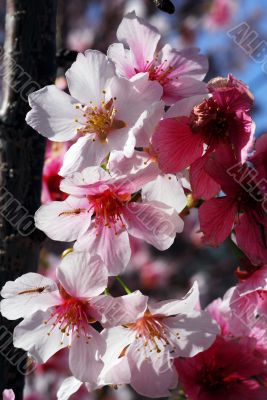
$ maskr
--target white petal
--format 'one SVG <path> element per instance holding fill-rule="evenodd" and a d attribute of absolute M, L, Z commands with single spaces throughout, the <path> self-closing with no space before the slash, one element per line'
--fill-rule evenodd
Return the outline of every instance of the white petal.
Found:
<path fill-rule="evenodd" d="M 62 176 L 67 176 L 72 174 L 77 171 L 81 171 L 87 167 L 91 166 L 100 165 L 101 163 L 108 154 L 110 150 L 109 143 L 101 143 L 98 139 L 96 135 L 85 135 L 87 136 L 80 137 L 76 143 L 71 146 L 64 156 L 63 164 L 58 174 Z"/>
<path fill-rule="evenodd" d="M 81 199 L 70 196 L 64 201 L 55 201 L 40 207 L 35 214 L 35 221 L 36 227 L 46 233 L 47 236 L 54 240 L 63 241 L 72 241 L 76 240 L 80 233 L 87 229 L 90 224 L 91 217 L 91 213 L 88 209 L 89 205 L 88 201 L 84 198 Z"/>
<path fill-rule="evenodd" d="M 174 316 L 178 314 L 186 314 L 193 311 L 198 306 L 199 302 L 199 291 L 197 282 L 194 282 L 192 287 L 185 297 L 179 300 L 173 300 L 161 301 L 153 304 L 149 304 L 149 310 L 153 315 L 157 314 L 159 315 Z"/>
<path fill-rule="evenodd" d="M 67 346 L 68 342 L 66 336 L 62 340 L 62 334 L 58 327 L 53 327 L 49 324 L 45 324 L 45 320 L 47 322 L 51 315 L 49 311 L 44 312 L 38 311 L 29 318 L 23 320 L 14 330 L 14 346 L 28 351 L 35 360 L 40 364 L 44 363 L 54 354 L 59 350 Z"/>
<path fill-rule="evenodd" d="M 104 98 L 103 91 L 105 89 L 107 80 L 115 75 L 115 68 L 113 63 L 109 61 L 103 53 L 95 50 L 87 50 L 83 56 L 82 52 L 78 54 L 77 59 L 66 73 L 66 77 L 68 82 L 69 90 L 72 96 L 79 100 L 83 104 L 88 105 L 91 100 L 96 105 L 100 105 L 103 98 Z"/>
<path fill-rule="evenodd" d="M 55 282 L 37 273 L 27 273 L 18 278 L 14 281 L 10 281 L 6 283 L 1 292 L 1 296 L 5 298 L 5 299 L 1 301 L 1 314 L 8 319 L 13 320 L 26 317 L 34 313 L 38 310 L 46 310 L 50 307 L 59 303 L 60 299 L 57 286 Z"/>
<path fill-rule="evenodd" d="M 216 338 L 216 336 L 220 331 L 217 324 L 213 321 L 208 313 L 204 311 L 200 312 L 195 311 L 187 315 L 174 317 L 170 317 L 164 320 L 164 324 L 169 333 L 168 337 L 171 342 L 176 348 L 172 355 L 174 357 L 192 357 L 210 347 Z"/>
<path fill-rule="evenodd" d="M 124 121 L 129 129 L 135 125 L 142 113 L 146 110 L 155 102 L 160 100 L 162 93 L 162 87 L 155 81 L 149 81 L 148 74 L 139 74 L 130 80 L 117 77 L 112 78 L 107 89 L 106 99 L 110 99 L 112 97 L 117 99 L 114 102 L 116 110 L 116 119 Z"/>
<path fill-rule="evenodd" d="M 99 256 L 92 256 L 87 252 L 76 252 L 76 251 L 64 257 L 57 271 L 57 275 L 60 282 L 67 292 L 75 297 L 84 298 L 90 298 L 101 294 L 107 286 L 108 276 L 107 270 L 102 260 Z"/>
<path fill-rule="evenodd" d="M 68 400 L 71 395 L 77 392 L 83 383 L 75 378 L 76 377 L 67 377 L 62 383 L 57 393 L 57 399 L 60 400 Z"/>
<path fill-rule="evenodd" d="M 77 128 L 81 127 L 84 119 L 80 111 L 76 109 L 75 104 L 77 101 L 70 96 L 52 85 L 43 88 L 29 95 L 29 103 L 32 109 L 26 116 L 26 122 L 40 134 L 52 140 L 61 142 L 70 140 L 77 134 Z M 78 119 L 79 122 L 75 121 Z"/>
<path fill-rule="evenodd" d="M 146 201 L 156 201 L 164 203 L 168 206 L 173 208 L 179 213 L 184 209 L 187 204 L 187 199 L 183 189 L 181 185 L 177 180 L 176 175 L 168 174 L 160 174 L 155 180 L 148 183 L 143 187 L 142 192 L 142 198 Z"/>
<path fill-rule="evenodd" d="M 135 341 L 136 331 L 120 326 L 109 328 L 110 329 L 105 329 L 101 332 L 101 336 L 102 336 L 106 343 L 106 349 L 105 353 L 102 358 L 105 365 L 105 369 L 109 368 L 113 368 L 113 366 L 117 364 L 124 351 L 129 345 Z"/>

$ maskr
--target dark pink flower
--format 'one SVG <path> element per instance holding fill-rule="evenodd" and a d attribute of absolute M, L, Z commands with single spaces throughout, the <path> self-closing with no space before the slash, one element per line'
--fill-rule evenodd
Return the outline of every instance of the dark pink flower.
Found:
<path fill-rule="evenodd" d="M 253 103 L 253 98 L 247 87 L 229 74 L 228 78 L 216 78 L 208 84 L 211 96 L 199 102 L 199 96 L 195 96 L 197 103 L 190 109 L 184 100 L 178 103 L 169 110 L 168 115 L 173 117 L 178 114 L 176 118 L 163 119 L 159 124 L 152 138 L 152 145 L 157 154 L 160 167 L 164 173 L 175 173 L 191 165 L 190 178 L 194 197 L 210 198 L 219 192 L 220 187 L 207 173 L 205 166 L 209 153 L 219 150 L 220 146 L 226 145 L 229 152 L 233 154 L 237 161 L 246 162 L 247 154 L 253 143 L 254 124 L 248 113 Z M 193 100 L 190 99 L 190 106 Z"/>
<path fill-rule="evenodd" d="M 263 356 L 255 349 L 255 340 L 247 338 L 239 339 L 227 339 L 219 336 L 211 347 L 191 358 L 183 359 L 177 359 L 175 363 L 178 374 L 180 378 L 180 383 L 186 394 L 192 400 L 235 400 L 239 399 L 246 400 L 265 400 L 267 396 L 267 371 Z"/>
<path fill-rule="evenodd" d="M 205 167 L 210 176 L 220 185 L 225 196 L 211 199 L 202 204 L 199 210 L 200 228 L 204 235 L 204 241 L 213 246 L 217 246 L 225 240 L 231 233 L 233 228 L 235 231 L 237 244 L 241 249 L 253 263 L 258 264 L 266 262 L 267 256 L 267 234 L 266 230 L 267 226 L 267 219 L 263 201 L 264 199 L 264 194 L 255 176 L 257 176 L 257 170 L 253 167 L 249 165 L 238 163 L 227 153 L 227 149 L 221 148 L 215 157 L 209 159 Z"/>

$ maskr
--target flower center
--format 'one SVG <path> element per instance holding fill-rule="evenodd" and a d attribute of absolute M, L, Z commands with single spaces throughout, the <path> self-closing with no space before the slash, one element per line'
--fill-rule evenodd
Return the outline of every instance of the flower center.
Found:
<path fill-rule="evenodd" d="M 154 349 L 158 354 L 162 351 L 159 344 L 161 344 L 165 347 L 170 345 L 169 341 L 166 335 L 166 329 L 162 321 L 164 317 L 158 316 L 154 316 L 148 311 L 146 311 L 143 317 L 138 320 L 134 323 L 131 323 L 127 325 L 128 328 L 136 331 L 136 339 L 140 339 L 140 338 L 144 340 L 144 345 L 146 348 L 149 344 L 153 346 L 149 350 L 151 353 Z"/>
<path fill-rule="evenodd" d="M 122 128 L 126 127 L 126 123 L 124 121 L 116 119 L 115 117 L 117 110 L 114 106 L 114 101 L 116 98 L 113 99 L 110 99 L 106 104 L 103 100 L 101 107 L 95 106 L 92 104 L 83 107 L 83 115 L 86 120 L 85 126 L 81 128 L 78 128 L 78 133 L 82 135 L 91 134 L 96 134 L 101 143 L 106 143 L 108 135 L 112 130 L 122 129 Z M 75 107 L 80 108 L 80 106 L 78 105 Z"/>
<path fill-rule="evenodd" d="M 92 310 L 88 301 L 73 297 L 66 292 L 62 286 L 60 292 L 62 298 L 62 302 L 60 305 L 54 306 L 51 312 L 50 318 L 46 321 L 44 323 L 52 322 L 52 328 L 48 335 L 50 335 L 53 329 L 57 327 L 62 333 L 62 344 L 65 336 L 69 337 L 69 346 L 71 346 L 72 338 L 75 333 L 78 339 L 82 334 L 86 339 L 87 344 L 91 338 L 89 331 L 89 324 L 97 321 L 92 317 Z"/>
<path fill-rule="evenodd" d="M 95 219 L 94 218 L 95 229 L 105 226 L 114 230 L 115 234 L 117 234 L 117 227 L 119 223 L 119 228 L 125 228 L 122 216 L 122 211 L 126 204 L 128 202 L 132 199 L 130 194 L 119 195 L 108 189 L 103 192 L 103 193 L 95 195 L 91 195 L 87 196 L 92 208 L 94 209 Z"/>
<path fill-rule="evenodd" d="M 210 146 L 216 145 L 220 141 L 227 141 L 228 131 L 228 120 L 225 111 L 221 108 L 213 97 L 211 97 L 198 105 L 194 107 L 189 118 L 190 127 L 194 133 L 199 133 L 203 135 L 206 143 Z"/>
<path fill-rule="evenodd" d="M 216 361 L 214 360 L 215 361 L 211 361 L 211 365 L 207 366 L 208 365 L 204 366 L 200 374 L 200 377 L 201 385 L 204 385 L 209 390 L 216 390 L 227 385 L 241 383 L 243 379 L 244 380 L 241 376 L 236 373 L 234 373 L 227 375 L 223 368 L 216 365 Z"/>
<path fill-rule="evenodd" d="M 173 71 L 174 67 L 170 66 L 166 66 L 167 61 L 166 59 L 159 64 L 157 64 L 157 56 L 154 60 L 150 61 L 146 61 L 146 65 L 144 69 L 144 71 L 141 71 L 135 68 L 135 72 L 137 73 L 141 72 L 148 72 L 149 74 L 149 79 L 153 81 L 157 81 L 162 85 L 166 84 L 173 79 L 169 78 L 169 74 Z"/>

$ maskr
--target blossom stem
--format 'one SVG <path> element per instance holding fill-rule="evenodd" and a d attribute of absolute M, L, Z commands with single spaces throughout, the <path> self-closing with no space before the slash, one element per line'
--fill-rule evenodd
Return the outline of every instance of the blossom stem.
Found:
<path fill-rule="evenodd" d="M 116 278 L 116 279 L 123 288 L 127 294 L 131 294 L 132 292 L 128 286 L 126 284 L 121 277 L 122 276 L 117 275 Z"/>

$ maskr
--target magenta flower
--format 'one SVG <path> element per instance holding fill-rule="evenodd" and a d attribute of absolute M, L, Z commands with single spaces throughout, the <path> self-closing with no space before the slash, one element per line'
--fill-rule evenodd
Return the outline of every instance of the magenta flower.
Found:
<path fill-rule="evenodd" d="M 235 400 L 239 399 L 248 400 L 265 400 L 267 395 L 267 370 L 264 358 L 255 348 L 255 340 L 247 338 L 237 339 L 229 339 L 219 336 L 211 347 L 191 358 L 180 358 L 175 360 L 175 365 L 180 378 L 180 385 L 184 390 L 186 395 L 192 400 Z"/>
<path fill-rule="evenodd" d="M 231 233 L 233 228 L 235 231 L 237 244 L 245 253 L 252 262 L 257 265 L 265 262 L 267 258 L 267 249 L 266 245 L 267 231 L 267 219 L 263 201 L 265 192 L 265 186 L 261 186 L 260 182 L 255 178 L 255 174 L 258 175 L 254 167 L 246 164 L 242 165 L 236 162 L 234 158 L 229 156 L 228 150 L 222 148 L 217 153 L 215 158 L 209 160 L 206 165 L 206 169 L 211 177 L 220 185 L 225 196 L 209 200 L 203 203 L 199 209 L 200 228 L 204 235 L 204 242 L 213 246 L 217 246 L 225 240 Z"/>
<path fill-rule="evenodd" d="M 204 168 L 210 153 L 220 149 L 220 145 L 227 145 L 229 152 L 233 153 L 237 161 L 244 162 L 247 158 L 247 154 L 253 143 L 254 125 L 248 113 L 254 101 L 247 87 L 229 74 L 228 78 L 217 78 L 210 82 L 209 87 L 212 96 L 200 101 L 200 96 L 180 101 L 167 112 L 167 119 L 163 119 L 159 124 L 152 138 L 152 145 L 157 155 L 160 168 L 166 173 L 176 173 L 190 165 L 190 180 L 194 197 L 210 198 L 217 194 L 220 188 L 218 184 L 208 175 Z"/>
<path fill-rule="evenodd" d="M 165 103 L 169 105 L 183 98 L 189 97 L 198 94 L 203 94 L 207 92 L 205 83 L 203 81 L 208 69 L 208 61 L 206 57 L 199 54 L 199 50 L 195 48 L 191 48 L 178 51 L 172 48 L 167 44 L 159 50 L 158 45 L 161 37 L 156 28 L 152 26 L 142 19 L 137 17 L 134 11 L 124 17 L 117 31 L 117 38 L 122 43 L 116 43 L 111 45 L 108 50 L 108 57 L 115 63 L 118 74 L 124 77 L 131 78 L 137 74 L 145 72 L 149 74 L 149 79 L 160 83 L 163 88 L 163 99 Z"/>

